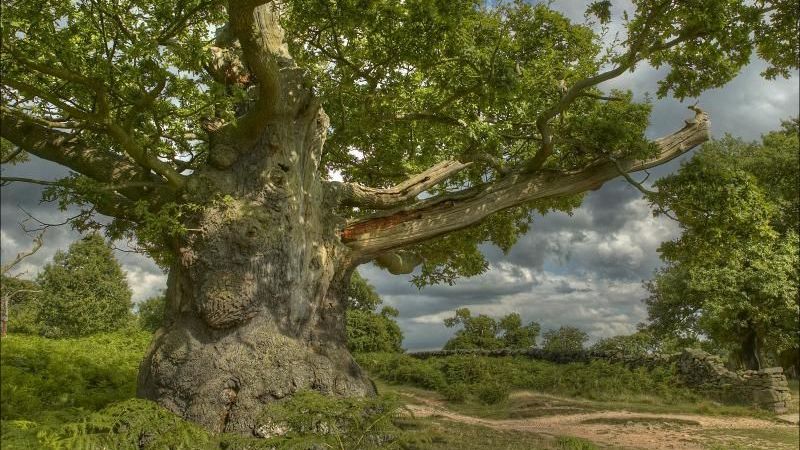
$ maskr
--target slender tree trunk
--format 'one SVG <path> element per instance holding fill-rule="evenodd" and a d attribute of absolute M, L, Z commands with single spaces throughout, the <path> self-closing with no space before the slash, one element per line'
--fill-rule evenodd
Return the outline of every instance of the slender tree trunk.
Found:
<path fill-rule="evenodd" d="M 217 155 L 211 160 L 216 164 L 197 177 L 200 181 L 189 188 L 198 199 L 219 193 L 188 225 L 191 233 L 176 247 L 176 260 L 169 273 L 165 324 L 158 330 L 142 364 L 139 377 L 138 396 L 152 399 L 174 412 L 213 431 L 251 432 L 259 425 L 257 416 L 265 404 L 304 389 L 345 396 L 374 394 L 374 389 L 346 349 L 344 298 L 352 267 L 347 250 L 335 235 L 337 225 L 320 180 L 318 162 L 328 119 L 316 108 L 312 117 L 270 123 L 251 144 L 217 145 Z"/>

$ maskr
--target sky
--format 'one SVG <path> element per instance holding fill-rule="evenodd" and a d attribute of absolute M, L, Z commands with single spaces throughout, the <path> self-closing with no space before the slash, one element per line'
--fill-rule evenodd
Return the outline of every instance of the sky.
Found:
<path fill-rule="evenodd" d="M 492 245 L 482 248 L 491 266 L 483 275 L 457 281 L 454 286 L 440 285 L 418 289 L 409 282 L 411 276 L 394 276 L 370 264 L 358 268 L 388 304 L 400 310 L 399 323 L 405 335 L 404 347 L 409 350 L 439 349 L 454 331 L 443 326 L 443 319 L 452 315 L 457 307 L 468 307 L 474 312 L 499 317 L 514 311 L 520 313 L 524 321 L 536 321 L 546 330 L 565 324 L 586 330 L 591 340 L 634 332 L 637 324 L 646 320 L 646 309 L 642 301 L 647 295 L 643 284 L 661 264 L 657 250 L 661 242 L 678 238 L 680 231 L 678 224 L 665 217 L 653 217 L 650 207 L 635 188 L 618 179 L 587 195 L 582 206 L 569 215 L 562 213 L 534 216 L 531 228 L 506 255 Z M 755 59 L 736 79 L 721 88 L 707 91 L 698 98 L 679 102 L 673 99 L 655 100 L 648 136 L 655 138 L 679 129 L 692 114 L 686 107 L 696 102 L 710 114 L 713 138 L 729 134 L 748 140 L 758 140 L 761 134 L 779 128 L 781 120 L 799 115 L 800 78 L 796 72 L 790 79 L 765 80 L 758 75 L 766 65 Z M 27 217 L 23 209 L 43 222 L 58 223 L 70 215 L 70 211 L 61 211 L 53 204 L 40 203 L 41 186 L 15 183 L 0 189 L 0 238 L 2 261 L 7 262 L 19 252 L 31 247 L 32 236 L 21 229 L 20 224 Z M 117 242 L 116 256 L 126 273 L 136 302 L 157 294 L 166 286 L 166 276 L 151 259 L 130 251 L 126 242 Z M 24 278 L 32 278 L 58 249 L 65 249 L 81 235 L 65 226 L 48 229 L 42 249 L 15 269 Z M 647 93 L 654 93 L 665 71 L 643 66 L 601 87 L 631 89 L 640 100 Z M 55 179 L 65 175 L 67 170 L 32 156 L 30 162 L 3 170 L 3 175 L 48 179 Z M 554 7 L 575 20 L 582 20 L 585 4 L 579 1 L 555 2 Z M 653 170 L 649 182 L 677 170 L 681 161 L 691 157 L 691 153 Z"/>

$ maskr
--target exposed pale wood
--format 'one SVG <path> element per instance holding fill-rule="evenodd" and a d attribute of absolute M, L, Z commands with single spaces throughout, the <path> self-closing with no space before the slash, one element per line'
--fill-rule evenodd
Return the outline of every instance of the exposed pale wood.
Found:
<path fill-rule="evenodd" d="M 656 141 L 661 151 L 656 157 L 642 161 L 621 160 L 617 161 L 606 160 L 584 169 L 569 173 L 516 173 L 489 184 L 458 194 L 429 199 L 382 217 L 376 217 L 349 224 L 341 233 L 342 240 L 355 252 L 354 260 L 365 260 L 387 251 L 424 241 L 477 223 L 493 213 L 531 201 L 544 198 L 572 195 L 598 188 L 604 183 L 621 175 L 617 164 L 625 171 L 633 172 L 650 168 L 668 162 L 709 139 L 709 117 L 698 109 L 694 120 L 687 122 L 682 129 Z"/>
<path fill-rule="evenodd" d="M 421 193 L 442 182 L 459 172 L 471 164 L 452 160 L 446 160 L 435 165 L 421 173 L 408 179 L 397 185 L 387 188 L 374 188 L 355 183 L 330 183 L 340 192 L 342 205 L 355 206 L 371 209 L 389 209 L 414 199 Z"/>

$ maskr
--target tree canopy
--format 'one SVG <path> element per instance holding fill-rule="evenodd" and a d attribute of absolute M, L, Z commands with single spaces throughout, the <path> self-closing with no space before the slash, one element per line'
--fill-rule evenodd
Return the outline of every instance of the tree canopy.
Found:
<path fill-rule="evenodd" d="M 540 330 L 540 325 L 535 321 L 523 326 L 521 316 L 517 313 L 511 313 L 498 320 L 483 314 L 473 316 L 469 308 L 458 308 L 453 317 L 445 319 L 444 323 L 447 328 L 461 326 L 456 332 L 454 336 L 445 343 L 443 350 L 470 350 L 474 349 L 491 350 L 506 348 L 515 349 L 528 349 L 534 347 Z"/>
<path fill-rule="evenodd" d="M 46 264 L 36 279 L 41 291 L 37 314 L 37 321 L 40 325 L 42 334 L 49 337 L 67 337 L 84 336 L 100 332 L 116 330 L 128 323 L 131 318 L 131 291 L 121 267 L 114 257 L 111 248 L 100 235 L 93 233 L 72 244 L 67 252 L 58 251 L 53 259 L 53 263 Z"/>
<path fill-rule="evenodd" d="M 184 0 L 174 3 L 152 0 L 3 0 L 1 57 L 3 162 L 29 153 L 70 168 L 74 173 L 62 181 L 37 180 L 49 185 L 45 198 L 83 206 L 86 213 L 74 221 L 80 227 L 99 226 L 90 213 L 99 212 L 115 218 L 108 229 L 112 237 L 132 236 L 161 263 L 168 264 L 170 238 L 187 232 L 184 218 L 206 202 L 225 196 L 225 186 L 209 189 L 197 174 L 203 167 L 226 168 L 232 157 L 227 136 L 249 139 L 270 115 L 286 70 L 296 73 L 331 119 L 319 168 L 322 179 L 339 170 L 346 183 L 328 185 L 340 198 L 340 214 L 352 223 L 410 202 L 424 190 L 434 199 L 410 209 L 425 212 L 429 224 L 446 223 L 385 245 L 366 246 L 358 229 L 344 230 L 343 236 L 370 256 L 401 247 L 411 250 L 423 267 L 414 280 L 419 284 L 451 281 L 457 276 L 478 274 L 488 267 L 477 246 L 487 241 L 507 250 L 529 225 L 531 211 L 570 210 L 580 203 L 581 192 L 617 175 L 610 159 L 627 171 L 661 163 L 684 150 L 672 141 L 652 142 L 644 137 L 651 104 L 634 101 L 630 92 L 603 92 L 596 86 L 645 63 L 670 69 L 660 84 L 658 96 L 692 97 L 730 81 L 755 53 L 768 62 L 766 77 L 787 76 L 798 65 L 796 4 L 790 0 L 744 2 L 733 0 L 690 2 L 636 0 L 622 17 L 612 17 L 610 0 L 591 3 L 586 24 L 573 23 L 546 5 L 514 1 L 505 2 L 417 0 L 287 0 L 279 2 L 235 0 Z M 250 13 L 264 5 L 279 16 L 281 25 L 260 46 Z M 459 223 L 432 208 L 444 201 L 464 204 Z M 602 39 L 609 20 L 619 20 L 624 32 L 616 39 Z M 421 172 L 426 181 L 407 185 L 403 181 Z M 477 192 L 504 196 L 502 202 Z M 467 199 L 492 208 L 474 208 Z M 399 192 L 384 188 L 405 185 Z"/>
<path fill-rule="evenodd" d="M 353 272 L 350 282 L 346 318 L 347 346 L 353 352 L 400 352 L 403 338 L 403 334 L 395 319 L 399 314 L 398 310 L 389 306 L 384 306 L 378 313 L 377 308 L 382 304 L 382 300 L 373 287 L 357 272 Z"/>
<path fill-rule="evenodd" d="M 563 353 L 564 352 L 576 352 L 584 350 L 584 345 L 588 338 L 588 334 L 584 331 L 576 327 L 570 326 L 562 326 L 557 329 L 546 331 L 542 336 L 542 349 L 547 351 Z"/>
<path fill-rule="evenodd" d="M 765 134 L 759 144 L 729 137 L 707 144 L 677 173 L 657 181 L 658 193 L 653 199 L 667 206 L 680 222 L 683 233 L 678 239 L 663 243 L 659 250 L 666 265 L 648 285 L 651 295 L 647 302 L 651 327 L 662 334 L 681 332 L 703 336 L 731 349 L 748 366 L 757 368 L 768 351 L 777 354 L 784 350 L 800 348 L 797 331 L 800 326 L 798 300 L 798 205 L 800 201 L 800 174 L 798 124 L 797 120 L 784 123 L 783 129 Z"/>

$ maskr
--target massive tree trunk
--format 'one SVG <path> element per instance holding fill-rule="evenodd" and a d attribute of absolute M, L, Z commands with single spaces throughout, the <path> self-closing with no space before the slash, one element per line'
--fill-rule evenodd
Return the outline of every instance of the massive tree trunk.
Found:
<path fill-rule="evenodd" d="M 337 228 L 331 205 L 327 204 L 317 165 L 328 121 L 320 109 L 306 109 L 298 118 L 269 123 L 250 145 L 238 148 L 227 146 L 232 164 L 223 170 L 208 168 L 190 188 L 199 197 L 214 192 L 226 193 L 191 220 L 189 236 L 176 247 L 176 261 L 169 272 L 167 314 L 163 327 L 159 329 L 141 367 L 138 394 L 154 400 L 178 414 L 213 431 L 251 432 L 257 424 L 256 416 L 266 403 L 306 388 L 339 395 L 366 395 L 374 390 L 346 349 L 344 301 L 351 268 L 348 252 L 335 234 Z M 219 158 L 218 167 L 228 165 Z"/>

